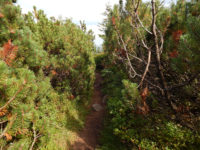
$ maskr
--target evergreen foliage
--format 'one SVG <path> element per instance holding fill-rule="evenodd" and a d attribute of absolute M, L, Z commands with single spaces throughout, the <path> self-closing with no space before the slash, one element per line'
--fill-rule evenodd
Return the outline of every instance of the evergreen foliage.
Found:
<path fill-rule="evenodd" d="M 32 12 L 23 15 L 19 6 L 14 5 L 15 0 L 0 0 L 0 7 L 0 124 L 0 148 L 5 150 L 28 149 L 54 150 L 61 149 L 67 149 L 76 136 L 76 131 L 84 126 L 84 117 L 87 113 L 88 104 L 93 91 L 95 69 L 101 72 L 104 79 L 103 91 L 107 98 L 107 105 L 108 115 L 105 121 L 105 129 L 102 134 L 101 147 L 98 149 L 109 150 L 115 150 L 144 149 L 148 150 L 173 149 L 198 149 L 200 145 L 200 50 L 200 1 L 192 1 L 178 0 L 176 4 L 172 3 L 170 7 L 164 7 L 160 1 L 145 2 L 129 0 L 119 0 L 119 4 L 112 8 L 108 7 L 106 13 L 106 18 L 102 24 L 103 29 L 105 34 L 100 36 L 104 39 L 103 47 L 104 51 L 93 56 L 96 49 L 93 42 L 94 36 L 91 30 L 87 31 L 85 23 L 80 21 L 80 26 L 75 24 L 69 19 L 64 20 L 46 17 L 45 12 L 34 7 Z"/>
<path fill-rule="evenodd" d="M 0 84 L 0 138 L 0 145 L 1 149 L 40 149 L 44 150 L 63 149 L 67 148 L 75 135 L 74 131 L 83 126 L 83 121 L 86 111 L 84 108 L 88 103 L 92 92 L 94 80 L 94 73 L 95 65 L 93 56 L 94 46 L 93 41 L 94 37 L 92 31 L 87 31 L 76 25 L 70 20 L 57 20 L 54 18 L 48 19 L 42 10 L 38 10 L 34 7 L 34 12 L 23 15 L 20 8 L 12 4 L 12 0 L 0 0 L 0 75 L 1 79 Z"/>
<path fill-rule="evenodd" d="M 142 98 L 137 88 L 137 84 L 131 82 L 123 71 L 119 71 L 119 68 L 113 67 L 103 71 L 102 74 L 104 78 L 104 93 L 109 96 L 107 102 L 109 114 L 108 119 L 106 122 L 107 127 L 106 128 L 102 135 L 102 147 L 99 149 L 106 150 L 110 149 L 112 150 L 116 149 L 115 144 L 117 142 L 117 146 L 120 150 L 131 149 L 145 149 L 149 150 L 156 149 L 198 149 L 200 140 L 199 132 L 191 130 L 178 123 L 172 122 L 174 121 L 168 118 L 174 115 L 170 111 L 170 109 L 165 106 L 165 109 L 159 104 L 159 100 L 153 95 L 150 93 L 147 99 L 148 105 L 152 106 L 151 107 L 151 114 L 143 115 L 137 111 L 138 106 L 142 106 Z M 108 141 L 103 140 L 104 138 Z M 121 143 L 118 142 L 121 141 Z"/>
<path fill-rule="evenodd" d="M 104 92 L 108 97 L 108 104 L 109 120 L 106 121 L 111 131 L 116 137 L 109 139 L 107 134 L 103 133 L 102 137 L 106 138 L 111 141 L 103 141 L 102 149 L 113 149 L 111 142 L 114 144 L 113 139 L 116 139 L 117 142 L 121 141 L 120 149 L 145 149 L 149 150 L 156 149 L 196 149 L 200 146 L 199 113 L 199 94 L 200 90 L 199 83 L 199 67 L 200 61 L 199 40 L 199 1 L 189 1 L 180 0 L 175 4 L 173 4 L 169 7 L 162 6 L 160 2 L 156 1 L 154 9 L 154 1 L 148 2 L 126 0 L 125 3 L 121 1 L 112 8 L 108 8 L 105 14 L 107 18 L 102 24 L 104 31 L 104 57 L 101 62 L 105 62 L 102 74 L 104 77 Z M 153 24 L 153 11 L 156 8 L 156 20 Z M 156 45 L 161 51 L 158 64 L 157 50 Z M 148 62 L 149 54 L 151 59 Z M 163 91 L 158 88 L 162 87 Z M 144 80 L 141 79 L 144 75 Z M 145 68 L 147 71 L 145 75 Z"/>

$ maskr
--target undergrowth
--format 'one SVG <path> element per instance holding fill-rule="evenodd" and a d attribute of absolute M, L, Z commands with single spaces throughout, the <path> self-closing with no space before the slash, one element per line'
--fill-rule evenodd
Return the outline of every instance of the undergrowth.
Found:
<path fill-rule="evenodd" d="M 172 111 L 163 104 L 150 93 L 147 98 L 147 102 L 150 108 L 150 112 L 146 115 L 141 114 L 137 112 L 137 106 L 141 103 L 141 99 L 140 94 L 137 90 L 137 84 L 131 82 L 122 70 L 112 66 L 111 68 L 102 70 L 102 75 L 104 79 L 104 86 L 103 93 L 108 96 L 107 101 L 107 107 L 108 115 L 105 121 L 105 128 L 102 134 L 101 146 L 99 149 L 105 150 L 114 149 L 128 150 L 129 149 L 144 149 L 148 150 L 159 149 L 157 150 L 164 149 L 162 150 L 171 149 L 187 149 L 196 150 L 200 145 L 200 138 L 199 133 L 192 130 L 183 126 L 174 120 L 174 116 Z"/>

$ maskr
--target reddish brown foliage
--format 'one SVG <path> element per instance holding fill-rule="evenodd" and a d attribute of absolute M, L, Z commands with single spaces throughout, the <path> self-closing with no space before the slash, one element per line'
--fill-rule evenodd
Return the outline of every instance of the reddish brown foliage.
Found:
<path fill-rule="evenodd" d="M 148 114 L 149 110 L 149 106 L 147 105 L 146 100 L 147 97 L 149 92 L 147 86 L 146 89 L 145 87 L 141 93 L 141 97 L 142 99 L 141 104 L 142 105 L 138 106 L 137 107 L 136 113 L 139 114 L 145 115 Z"/>
<path fill-rule="evenodd" d="M 74 95 L 70 95 L 68 98 L 71 100 L 73 100 L 75 98 Z"/>
<path fill-rule="evenodd" d="M 8 111 L 6 110 L 8 109 L 2 109 L 4 110 L 0 111 L 0 117 L 1 117 L 5 116 Z"/>
<path fill-rule="evenodd" d="M 175 42 L 179 42 L 180 38 L 183 33 L 183 31 L 182 30 L 178 30 L 174 32 L 173 31 L 172 37 L 173 35 L 173 39 Z"/>
<path fill-rule="evenodd" d="M 52 75 L 57 75 L 57 72 L 54 70 L 51 71 Z"/>
<path fill-rule="evenodd" d="M 12 115 L 10 112 L 7 116 L 8 120 L 11 120 L 13 116 Z"/>
<path fill-rule="evenodd" d="M 75 63 L 72 67 L 74 68 L 72 69 L 76 69 L 78 65 L 76 64 Z"/>
<path fill-rule="evenodd" d="M 192 14 L 192 16 L 199 16 L 199 12 L 197 11 L 193 11 Z"/>
<path fill-rule="evenodd" d="M 123 49 L 118 50 L 120 51 L 120 55 L 124 57 L 126 56 L 126 51 Z"/>
<path fill-rule="evenodd" d="M 18 47 L 13 45 L 10 39 L 8 42 L 4 44 L 3 48 L 4 49 L 0 51 L 0 58 L 4 60 L 6 63 L 6 64 L 10 66 L 12 62 L 15 58 L 18 50 Z"/>
<path fill-rule="evenodd" d="M 146 86 L 146 89 L 145 87 L 141 93 L 142 100 L 145 101 L 148 94 L 148 88 Z"/>
<path fill-rule="evenodd" d="M 14 34 L 15 32 L 15 30 L 11 28 L 9 30 L 11 34 Z"/>
<path fill-rule="evenodd" d="M 179 106 L 178 105 L 176 110 L 175 110 L 178 114 L 178 112 L 181 113 L 185 113 L 190 111 L 190 107 L 189 106 L 185 106 L 181 104 Z"/>
<path fill-rule="evenodd" d="M 115 52 L 119 55 L 117 56 L 126 57 L 126 51 L 123 49 L 115 49 Z"/>
<path fill-rule="evenodd" d="M 8 141 L 12 140 L 12 136 L 7 133 L 4 133 L 4 137 L 5 136 L 7 141 Z"/>
<path fill-rule="evenodd" d="M 175 58 L 178 57 L 178 51 L 175 50 L 171 52 L 170 51 L 169 55 L 171 58 Z"/>
<path fill-rule="evenodd" d="M 113 15 L 112 17 L 112 24 L 115 25 L 116 25 L 115 17 Z"/>
<path fill-rule="evenodd" d="M 24 135 L 28 133 L 28 129 L 19 129 L 16 133 L 16 135 Z"/>
<path fill-rule="evenodd" d="M 165 26 L 163 34 L 165 34 L 167 31 L 171 21 L 171 17 L 169 15 L 166 19 L 165 23 L 164 24 L 164 28 Z"/>
<path fill-rule="evenodd" d="M 3 18 L 4 16 L 1 12 L 0 14 L 0 18 Z"/>

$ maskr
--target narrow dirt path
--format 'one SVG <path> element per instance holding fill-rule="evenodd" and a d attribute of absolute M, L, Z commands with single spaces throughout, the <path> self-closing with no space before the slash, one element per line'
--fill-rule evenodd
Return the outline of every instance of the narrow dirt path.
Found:
<path fill-rule="evenodd" d="M 95 149 L 98 144 L 99 136 L 100 136 L 100 132 L 103 126 L 103 120 L 105 113 L 105 105 L 103 102 L 103 96 L 101 92 L 101 87 L 102 79 L 100 74 L 98 73 L 96 73 L 96 79 L 94 87 L 94 93 L 93 95 L 91 104 L 89 108 L 91 109 L 91 113 L 87 116 L 84 129 L 80 132 L 78 137 L 74 144 L 72 146 L 70 150 L 95 150 Z M 95 111 L 95 106 L 97 106 L 96 109 Z"/>

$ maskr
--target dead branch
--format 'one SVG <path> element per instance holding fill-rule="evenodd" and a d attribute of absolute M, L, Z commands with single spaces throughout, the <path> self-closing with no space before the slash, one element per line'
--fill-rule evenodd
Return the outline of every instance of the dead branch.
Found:
<path fill-rule="evenodd" d="M 140 4 L 140 0 L 138 0 L 136 6 L 135 4 L 135 0 L 132 0 L 132 4 L 135 6 L 134 11 L 134 15 L 130 12 L 128 12 L 133 18 L 135 14 L 135 16 L 136 20 L 134 21 L 138 20 L 138 21 L 140 25 L 144 30 L 150 34 L 152 34 L 152 32 L 147 29 L 143 24 L 140 18 L 139 17 L 138 12 L 137 12 Z"/>
<path fill-rule="evenodd" d="M 139 7 L 140 1 L 141 0 L 138 0 L 136 6 L 135 4 L 135 0 L 132 0 L 132 4 L 135 6 L 134 10 L 136 13 Z"/>
<path fill-rule="evenodd" d="M 138 57 L 133 55 L 129 53 L 127 54 L 129 55 L 135 59 L 142 63 L 147 64 L 147 62 Z"/>
<path fill-rule="evenodd" d="M 160 45 L 160 51 L 159 49 L 160 52 L 160 56 L 162 54 L 164 42 L 164 37 L 161 31 L 156 27 L 156 28 L 158 31 L 160 35 L 161 44 Z"/>
<path fill-rule="evenodd" d="M 131 15 L 132 21 L 131 22 L 131 26 L 133 31 L 136 30 L 136 31 L 141 38 L 142 36 L 142 35 L 140 31 L 138 29 L 139 27 L 137 23 L 137 16 L 138 16 L 136 12 L 134 14 L 135 14 L 135 18 L 133 14 L 132 13 Z M 146 49 L 149 50 L 149 48 L 145 42 L 144 39 L 140 39 L 142 44 L 141 46 Z M 151 35 L 152 33 L 151 32 L 146 29 L 143 25 L 140 25 L 144 27 L 143 29 L 147 32 L 149 33 L 150 32 Z M 135 27 L 133 24 L 133 20 L 135 20 Z M 138 39 L 139 41 L 139 38 Z"/>
<path fill-rule="evenodd" d="M 162 33 L 156 26 L 156 11 L 155 0 L 152 0 L 152 20 L 151 31 L 148 30 L 143 24 L 139 17 L 137 12 L 140 4 L 140 0 L 137 1 L 133 0 L 132 1 L 134 12 L 127 12 L 131 15 L 131 19 L 130 24 L 132 28 L 133 34 L 137 41 L 137 44 L 148 51 L 148 55 L 147 62 L 142 59 L 130 54 L 127 47 L 127 43 L 124 40 L 122 36 L 116 26 L 116 24 L 114 24 L 115 30 L 117 34 L 117 40 L 119 45 L 122 46 L 126 53 L 126 59 L 121 57 L 120 59 L 123 61 L 125 60 L 126 62 L 126 68 L 128 65 L 129 70 L 129 74 L 131 78 L 139 77 L 141 80 L 139 86 L 143 86 L 142 85 L 144 81 L 148 83 L 150 85 L 160 90 L 163 95 L 170 95 L 165 93 L 169 93 L 166 91 L 167 87 L 163 73 L 162 66 L 160 60 L 160 56 L 162 52 L 164 41 L 164 37 Z M 140 27 L 146 32 L 152 35 L 153 35 L 154 39 L 156 55 L 157 65 L 155 65 L 157 68 L 160 75 L 161 81 L 163 88 L 159 87 L 161 86 L 156 85 L 147 79 L 146 78 L 147 73 L 151 64 L 152 46 L 148 46 L 146 40 L 141 30 L 140 32 Z M 146 66 L 142 76 L 141 75 L 137 73 L 135 68 L 134 68 L 130 59 L 131 56 L 131 59 L 135 59 L 141 63 L 142 61 Z M 159 44 L 158 39 L 158 37 L 161 41 Z M 159 34 L 159 38 L 158 36 L 157 34 Z"/>
<path fill-rule="evenodd" d="M 3 124 L 9 121 L 7 120 L 3 121 L 1 121 L 0 124 Z"/>
<path fill-rule="evenodd" d="M 158 9 L 157 14 L 162 7 L 163 7 L 165 0 L 163 0 L 163 2 L 162 0 L 158 6 Z"/>
<path fill-rule="evenodd" d="M 122 37 L 122 34 L 121 36 L 116 26 L 115 24 L 115 29 L 117 33 L 117 35 L 120 40 L 125 51 L 127 60 L 128 60 L 128 64 L 131 70 L 134 74 L 133 77 L 131 73 L 131 76 L 134 78 L 137 74 L 137 73 L 133 67 L 130 60 L 128 53 L 127 46 Z"/>
<path fill-rule="evenodd" d="M 145 83 L 146 82 L 152 86 L 160 90 L 161 93 L 165 92 L 164 91 L 162 88 L 157 85 L 153 84 L 152 82 L 145 78 L 144 79 Z M 136 75 L 141 78 L 143 77 L 140 75 Z"/>
<path fill-rule="evenodd" d="M 136 12 L 136 17 L 140 24 L 143 29 L 150 34 L 152 34 L 152 32 L 151 32 L 145 27 L 144 26 L 137 13 Z"/>
<path fill-rule="evenodd" d="M 163 72 L 162 66 L 160 60 L 160 55 L 161 51 L 159 50 L 161 50 L 159 46 L 157 33 L 156 30 L 157 26 L 156 28 L 156 7 L 155 0 L 151 0 L 152 8 L 152 30 L 154 38 L 155 47 L 156 51 L 156 56 L 157 66 L 158 72 L 160 76 L 162 85 L 165 91 L 165 93 L 164 91 L 166 97 L 169 101 L 170 97 L 170 95 L 167 89 L 167 84 L 165 80 L 165 78 Z"/>
<path fill-rule="evenodd" d="M 149 68 L 151 61 L 151 51 L 149 48 L 148 53 L 148 61 L 144 72 L 141 80 L 139 86 L 142 86 L 143 84 L 143 82 L 149 69 Z"/>
<path fill-rule="evenodd" d="M 38 138 L 42 136 L 40 133 L 37 134 L 35 129 L 33 127 L 33 134 L 34 138 L 32 143 L 29 149 L 30 150 L 32 150 Z"/>

